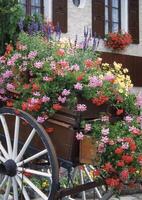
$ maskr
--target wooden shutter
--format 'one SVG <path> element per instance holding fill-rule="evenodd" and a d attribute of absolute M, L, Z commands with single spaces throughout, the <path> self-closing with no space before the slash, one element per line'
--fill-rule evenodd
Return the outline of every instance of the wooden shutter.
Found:
<path fill-rule="evenodd" d="M 53 0 L 53 23 L 55 26 L 59 23 L 62 32 L 65 33 L 67 32 L 67 8 L 68 10 L 67 5 L 67 0 Z"/>
<path fill-rule="evenodd" d="M 129 26 L 127 27 L 129 27 L 129 31 L 133 38 L 133 43 L 134 43 L 138 44 L 139 42 L 139 0 L 128 0 L 128 12 L 129 18 L 128 22 Z"/>
<path fill-rule="evenodd" d="M 105 20 L 105 0 L 92 0 L 92 34 L 94 35 L 95 32 L 97 36 L 99 36 L 104 37 L 105 27 L 105 22 L 104 24 Z"/>

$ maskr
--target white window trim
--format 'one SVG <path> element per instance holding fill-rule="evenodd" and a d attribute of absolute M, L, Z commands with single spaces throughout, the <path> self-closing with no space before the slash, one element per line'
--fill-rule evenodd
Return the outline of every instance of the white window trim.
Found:
<path fill-rule="evenodd" d="M 121 31 L 124 32 L 128 32 L 128 0 L 121 0 Z"/>
<path fill-rule="evenodd" d="M 53 1 L 51 0 L 44 0 L 44 15 L 45 19 L 49 20 L 47 21 L 52 21 L 52 11 Z"/>

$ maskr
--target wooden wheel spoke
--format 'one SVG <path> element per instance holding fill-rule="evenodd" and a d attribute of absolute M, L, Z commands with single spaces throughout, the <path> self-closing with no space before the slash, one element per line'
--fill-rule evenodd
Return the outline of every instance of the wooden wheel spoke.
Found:
<path fill-rule="evenodd" d="M 25 176 L 23 175 L 24 176 L 20 175 L 17 175 L 20 176 L 22 178 L 23 177 L 24 182 L 30 186 L 43 200 L 48 200 L 48 197 L 36 186 Z"/>
<path fill-rule="evenodd" d="M 7 186 L 5 192 L 3 199 L 4 198 L 3 200 L 8 200 L 9 194 L 10 194 L 11 182 L 11 178 L 9 176 Z"/>
<path fill-rule="evenodd" d="M 26 200 L 30 200 L 30 198 L 24 186 L 23 187 L 23 182 L 21 180 L 17 175 L 15 178 L 19 186 L 22 191 L 23 195 L 25 199 Z"/>
<path fill-rule="evenodd" d="M 22 165 L 31 161 L 38 158 L 43 155 L 47 153 L 47 149 L 40 151 L 39 153 L 35 154 L 32 156 L 31 156 L 28 158 L 18 163 L 17 164 L 18 167 L 22 166 Z"/>
<path fill-rule="evenodd" d="M 17 162 L 21 160 L 24 154 L 27 149 L 27 148 L 29 145 L 35 134 L 36 130 L 34 129 L 33 129 L 30 134 L 23 146 L 20 152 L 16 158 L 15 162 L 16 161 Z"/>
<path fill-rule="evenodd" d="M 2 181 L 0 185 L 0 189 L 1 189 L 5 186 L 7 182 L 8 176 L 5 176 Z"/>
<path fill-rule="evenodd" d="M 12 178 L 12 182 L 13 190 L 13 194 L 14 200 L 18 200 L 18 186 L 15 178 Z"/>
<path fill-rule="evenodd" d="M 8 159 L 9 159 L 9 156 L 7 152 L 1 142 L 0 143 L 0 150 L 5 158 Z"/>
<path fill-rule="evenodd" d="M 50 172 L 44 172 L 31 169 L 24 168 L 20 167 L 18 167 L 18 171 L 21 172 L 25 173 L 26 172 L 32 174 L 38 175 L 39 176 L 43 176 L 51 179 L 52 176 Z"/>
<path fill-rule="evenodd" d="M 18 145 L 19 133 L 20 122 L 20 118 L 17 116 L 16 115 L 15 124 L 14 137 L 13 151 L 13 153 L 12 158 L 15 159 L 17 155 L 18 151 L 17 153 L 18 149 Z"/>
<path fill-rule="evenodd" d="M 0 117 L 4 131 L 6 140 L 7 147 L 8 149 L 8 153 L 11 158 L 12 156 L 12 147 L 10 137 L 9 130 L 4 116 L 2 115 L 0 115 Z"/>
<path fill-rule="evenodd" d="M 3 163 L 7 160 L 2 156 L 0 155 L 0 161 L 2 161 Z"/>

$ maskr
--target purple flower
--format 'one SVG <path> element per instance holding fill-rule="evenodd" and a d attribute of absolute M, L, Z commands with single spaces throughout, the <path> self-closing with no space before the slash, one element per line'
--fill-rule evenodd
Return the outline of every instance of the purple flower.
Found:
<path fill-rule="evenodd" d="M 82 112 L 83 112 L 87 110 L 87 106 L 84 104 L 77 104 L 77 111 Z"/>
<path fill-rule="evenodd" d="M 77 82 L 74 86 L 74 88 L 78 90 L 82 90 L 83 89 L 83 85 L 82 84 L 78 82 L 78 84 Z"/>

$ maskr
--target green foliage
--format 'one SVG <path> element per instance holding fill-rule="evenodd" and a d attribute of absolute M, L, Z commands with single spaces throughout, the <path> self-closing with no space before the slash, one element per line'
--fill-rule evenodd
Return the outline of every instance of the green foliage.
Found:
<path fill-rule="evenodd" d="M 22 16 L 23 14 L 21 6 L 19 5 L 17 0 L 0 0 L 0 54 L 2 54 L 4 52 L 5 44 L 8 43 L 16 41 L 17 35 L 18 35 L 18 31 L 17 26 L 18 22 Z"/>
<path fill-rule="evenodd" d="M 33 51 L 37 51 L 38 53 L 38 58 L 41 59 L 48 57 L 50 57 L 52 55 L 52 51 L 50 47 L 50 43 L 47 43 L 47 41 L 43 40 L 43 38 L 41 34 L 39 33 L 31 36 L 28 34 L 24 32 L 22 32 L 19 34 L 18 41 L 24 45 L 26 45 L 28 50 L 27 50 L 28 52 Z"/>

